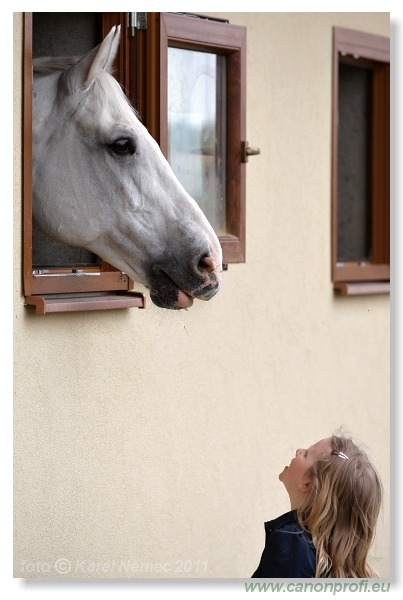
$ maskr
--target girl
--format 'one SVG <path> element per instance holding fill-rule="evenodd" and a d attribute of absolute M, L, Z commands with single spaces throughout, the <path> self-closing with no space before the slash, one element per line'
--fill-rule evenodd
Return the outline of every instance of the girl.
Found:
<path fill-rule="evenodd" d="M 382 490 L 379 478 L 367 455 L 354 444 L 351 439 L 341 436 L 334 436 L 322 440 L 307 449 L 298 449 L 289 466 L 285 467 L 279 476 L 290 497 L 291 511 L 272 521 L 265 523 L 266 542 L 259 566 L 252 577 L 285 578 L 325 577 L 330 578 L 359 578 L 378 577 L 376 573 L 368 563 L 368 553 L 375 534 L 375 527 L 381 504 Z"/>

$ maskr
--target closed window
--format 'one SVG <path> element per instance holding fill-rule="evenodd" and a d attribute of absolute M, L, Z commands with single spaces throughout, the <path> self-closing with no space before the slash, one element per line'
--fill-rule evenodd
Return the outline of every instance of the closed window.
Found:
<path fill-rule="evenodd" d="M 333 100 L 333 183 L 332 187 L 333 225 L 332 275 L 335 288 L 343 294 L 381 293 L 389 291 L 390 264 L 390 236 L 389 217 L 390 213 L 389 154 L 390 125 L 389 120 L 390 84 L 389 39 L 382 37 L 341 28 L 334 28 Z"/>

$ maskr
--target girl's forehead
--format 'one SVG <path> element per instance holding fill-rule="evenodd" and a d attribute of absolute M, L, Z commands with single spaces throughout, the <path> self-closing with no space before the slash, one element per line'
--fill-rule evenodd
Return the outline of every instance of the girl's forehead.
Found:
<path fill-rule="evenodd" d="M 317 442 L 312 446 L 308 449 L 316 454 L 328 454 L 331 450 L 331 438 L 325 438 Z"/>

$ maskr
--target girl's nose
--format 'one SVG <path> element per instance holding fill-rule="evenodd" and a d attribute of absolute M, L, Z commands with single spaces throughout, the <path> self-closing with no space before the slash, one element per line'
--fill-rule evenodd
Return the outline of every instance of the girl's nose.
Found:
<path fill-rule="evenodd" d="M 304 450 L 300 448 L 296 450 L 296 456 L 298 456 L 304 452 Z"/>

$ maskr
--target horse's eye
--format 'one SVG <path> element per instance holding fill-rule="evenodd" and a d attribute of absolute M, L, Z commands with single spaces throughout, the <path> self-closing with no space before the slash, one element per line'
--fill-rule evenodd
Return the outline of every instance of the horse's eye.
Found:
<path fill-rule="evenodd" d="M 114 153 L 121 155 L 128 155 L 128 154 L 132 155 L 135 151 L 134 145 L 131 139 L 127 138 L 119 138 L 113 142 L 110 147 Z"/>

